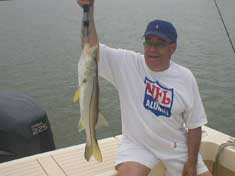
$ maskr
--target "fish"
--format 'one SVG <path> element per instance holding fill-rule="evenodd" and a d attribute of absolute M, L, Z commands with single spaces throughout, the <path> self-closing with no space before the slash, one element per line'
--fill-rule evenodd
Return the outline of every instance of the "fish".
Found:
<path fill-rule="evenodd" d="M 97 58 L 98 50 L 98 45 L 92 46 L 88 43 L 85 43 L 82 52 L 81 56 L 78 62 L 78 88 L 73 98 L 73 102 L 75 103 L 79 101 L 80 109 L 80 115 L 81 115 L 78 127 L 79 132 L 85 129 L 86 139 L 86 143 L 84 156 L 87 161 L 89 161 L 92 155 L 93 155 L 96 160 L 102 162 L 102 156 L 100 148 L 97 141 L 96 134 L 96 127 L 108 126 L 108 123 L 104 117 L 99 111 L 99 92 L 98 69 L 98 62 Z"/>

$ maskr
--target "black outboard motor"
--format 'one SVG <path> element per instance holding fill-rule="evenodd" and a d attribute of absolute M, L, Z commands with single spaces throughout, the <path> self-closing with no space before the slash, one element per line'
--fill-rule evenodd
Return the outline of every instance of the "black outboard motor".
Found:
<path fill-rule="evenodd" d="M 0 163 L 3 162 L 19 158 L 49 151 L 54 150 L 55 146 L 51 129 L 47 116 L 46 112 L 39 107 L 33 100 L 32 98 L 26 95 L 13 92 L 0 92 Z"/>

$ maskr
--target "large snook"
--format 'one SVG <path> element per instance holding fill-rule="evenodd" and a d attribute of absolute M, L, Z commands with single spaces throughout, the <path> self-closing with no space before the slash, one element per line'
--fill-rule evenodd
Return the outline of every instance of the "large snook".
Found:
<path fill-rule="evenodd" d="M 103 116 L 99 115 L 99 92 L 98 75 L 98 71 L 97 56 L 98 46 L 91 47 L 88 43 L 85 43 L 80 59 L 78 63 L 78 78 L 79 86 L 74 96 L 74 102 L 77 102 L 79 99 L 80 107 L 80 115 L 81 115 L 79 123 L 79 131 L 85 129 L 86 137 L 86 144 L 84 157 L 88 162 L 93 154 L 97 161 L 102 161 L 102 157 L 100 149 L 97 141 L 96 136 L 95 128 L 98 122 L 98 119 L 102 121 L 100 118 L 103 118 Z M 104 123 L 107 123 L 105 120 Z M 102 123 L 104 122 L 100 122 L 98 123 Z"/>

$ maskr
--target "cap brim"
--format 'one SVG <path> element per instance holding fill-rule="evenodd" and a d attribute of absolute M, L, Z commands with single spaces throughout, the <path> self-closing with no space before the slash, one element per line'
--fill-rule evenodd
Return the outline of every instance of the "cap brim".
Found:
<path fill-rule="evenodd" d="M 163 39 L 164 40 L 168 41 L 166 42 L 171 42 L 171 40 L 165 35 L 159 32 L 154 31 L 156 32 L 148 31 L 150 32 L 146 32 L 144 35 L 144 36 L 151 35 L 155 35 Z"/>

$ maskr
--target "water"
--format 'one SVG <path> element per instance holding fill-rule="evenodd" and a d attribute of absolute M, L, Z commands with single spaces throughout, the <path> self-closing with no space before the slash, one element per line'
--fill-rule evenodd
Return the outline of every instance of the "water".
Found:
<path fill-rule="evenodd" d="M 0 90 L 14 90 L 26 93 L 31 96 L 48 112 L 57 148 L 79 144 L 85 142 L 84 133 L 77 133 L 77 125 L 79 118 L 79 107 L 71 102 L 77 83 L 77 60 L 81 53 L 80 38 L 82 11 L 76 4 L 75 0 L 66 1 L 52 0 L 13 0 L 0 2 Z M 235 58 L 213 0 L 150 0 L 146 1 L 138 0 L 96 0 L 96 26 L 100 41 L 114 47 L 126 48 L 143 52 L 141 38 L 146 24 L 150 19 L 159 18 L 169 20 L 175 24 L 179 35 L 178 46 L 174 61 L 190 68 L 196 77 L 209 121 L 208 126 L 229 134 L 235 137 L 235 130 L 234 126 L 235 120 Z M 109 121 L 110 127 L 98 130 L 98 138 L 113 136 L 121 133 L 120 113 L 119 102 L 116 90 L 106 81 L 101 78 L 101 110 Z M 219 5 L 232 39 L 235 43 L 235 28 L 233 8 L 235 4 L 234 0 L 218 0 Z"/>

